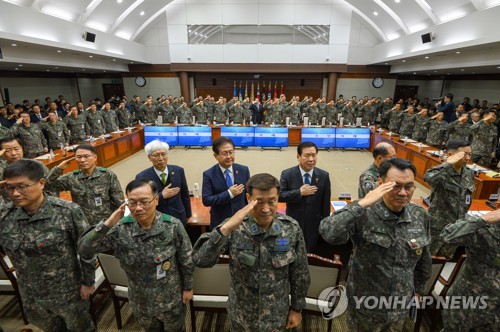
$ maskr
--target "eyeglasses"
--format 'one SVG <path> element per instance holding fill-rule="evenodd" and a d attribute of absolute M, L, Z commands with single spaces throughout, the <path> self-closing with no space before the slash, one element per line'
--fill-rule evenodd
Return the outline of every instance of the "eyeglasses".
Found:
<path fill-rule="evenodd" d="M 141 207 L 146 208 L 153 202 L 158 195 L 159 194 L 157 194 L 153 196 L 153 198 L 149 201 L 138 201 L 138 202 L 126 200 L 127 204 L 130 209 L 133 209 L 137 208 L 140 204 Z"/>
<path fill-rule="evenodd" d="M 219 153 L 220 156 L 224 157 L 233 156 L 235 155 L 235 151 L 226 151 L 228 152 Z"/>
<path fill-rule="evenodd" d="M 167 158 L 168 154 L 169 153 L 163 152 L 165 153 L 161 153 L 151 154 L 150 157 L 157 159 L 159 159 L 161 157 L 165 159 Z"/>
<path fill-rule="evenodd" d="M 75 159 L 79 160 L 82 159 L 89 159 L 95 156 L 93 155 L 78 155 L 74 157 L 76 158 Z"/>
<path fill-rule="evenodd" d="M 4 187 L 7 191 L 11 193 L 17 190 L 19 192 L 26 192 L 28 189 L 29 188 L 36 184 L 40 181 L 40 179 L 35 181 L 30 184 L 21 184 L 17 186 L 12 186 L 8 185 Z"/>
<path fill-rule="evenodd" d="M 416 188 L 414 184 L 400 185 L 402 184 L 397 184 L 393 187 L 393 191 L 398 192 L 400 192 L 403 188 L 405 191 L 406 192 L 411 192 Z"/>

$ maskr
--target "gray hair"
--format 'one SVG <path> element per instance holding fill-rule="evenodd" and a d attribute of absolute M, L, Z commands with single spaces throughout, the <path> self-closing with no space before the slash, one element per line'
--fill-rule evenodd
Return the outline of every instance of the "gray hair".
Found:
<path fill-rule="evenodd" d="M 158 150 L 165 149 L 168 153 L 169 147 L 168 143 L 160 141 L 160 140 L 157 139 L 145 145 L 144 149 L 147 155 L 148 156 L 149 156 Z"/>

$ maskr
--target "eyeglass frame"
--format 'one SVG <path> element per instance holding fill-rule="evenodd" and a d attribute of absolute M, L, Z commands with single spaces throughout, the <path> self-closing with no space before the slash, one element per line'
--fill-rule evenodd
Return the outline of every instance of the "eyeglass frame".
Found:
<path fill-rule="evenodd" d="M 149 207 L 150 204 L 158 197 L 159 193 L 156 193 L 150 201 L 146 202 L 138 201 L 139 202 L 130 203 L 128 199 L 125 200 L 127 205 L 130 209 L 136 209 L 139 205 L 145 208 Z"/>
<path fill-rule="evenodd" d="M 232 150 L 234 151 L 227 151 L 223 153 L 218 153 L 219 156 L 225 157 L 234 156 L 236 153 L 236 151 Z"/>
<path fill-rule="evenodd" d="M 44 178 L 43 177 L 29 184 L 21 184 L 17 186 L 13 186 L 5 185 L 4 189 L 8 192 L 12 192 L 12 193 L 17 190 L 18 192 L 23 193 L 29 188 L 40 182 L 39 181 Z"/>
<path fill-rule="evenodd" d="M 160 159 L 158 158 L 162 157 L 166 159 L 168 156 L 168 152 L 161 152 L 163 153 L 154 154 L 150 154 L 149 157 L 151 157 L 155 159 Z"/>

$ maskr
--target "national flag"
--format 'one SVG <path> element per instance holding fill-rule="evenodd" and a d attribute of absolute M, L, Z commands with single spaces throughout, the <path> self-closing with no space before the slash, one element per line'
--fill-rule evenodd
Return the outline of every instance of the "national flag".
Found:
<path fill-rule="evenodd" d="M 269 81 L 268 90 L 268 100 L 271 99 L 272 99 L 272 85 L 271 81 Z"/>
<path fill-rule="evenodd" d="M 237 94 L 236 81 L 233 81 L 233 97 L 237 97 Z"/>
<path fill-rule="evenodd" d="M 256 100 L 257 98 L 260 102 L 261 97 L 260 94 L 260 81 L 258 81 L 256 95 Z"/>
<path fill-rule="evenodd" d="M 253 101 L 254 99 L 254 82 L 252 81 L 251 85 L 250 100 Z"/>
<path fill-rule="evenodd" d="M 274 96 L 272 97 L 277 98 L 278 97 L 277 94 L 277 81 L 275 81 L 274 90 Z"/>
<path fill-rule="evenodd" d="M 284 93 L 284 84 L 282 80 L 281 83 L 280 95 L 283 95 Z"/>
<path fill-rule="evenodd" d="M 245 99 L 248 98 L 248 83 L 249 82 L 245 81 L 245 96 L 244 94 Z"/>
<path fill-rule="evenodd" d="M 266 92 L 266 86 L 265 81 L 263 81 L 262 96 L 262 102 L 266 101 L 267 97 Z"/>
<path fill-rule="evenodd" d="M 242 81 L 240 81 L 239 90 L 239 99 L 241 102 L 243 93 L 242 86 Z"/>

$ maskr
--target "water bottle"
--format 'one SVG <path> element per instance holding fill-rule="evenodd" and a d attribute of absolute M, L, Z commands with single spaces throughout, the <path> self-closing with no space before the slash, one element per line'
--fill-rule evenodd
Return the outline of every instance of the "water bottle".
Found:
<path fill-rule="evenodd" d="M 194 183 L 193 194 L 193 195 L 195 198 L 199 198 L 200 196 L 200 190 L 199 185 L 198 183 Z"/>
<path fill-rule="evenodd" d="M 49 154 L 51 159 L 52 159 L 56 156 L 55 155 L 52 149 L 50 149 Z"/>
<path fill-rule="evenodd" d="M 66 150 L 63 144 L 61 142 L 60 148 L 63 156 L 66 156 Z"/>

